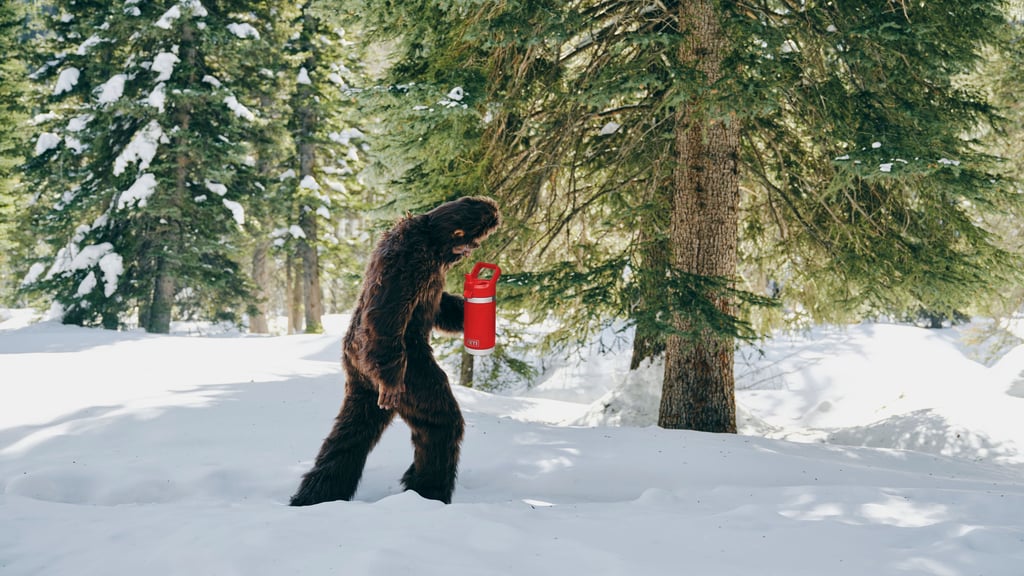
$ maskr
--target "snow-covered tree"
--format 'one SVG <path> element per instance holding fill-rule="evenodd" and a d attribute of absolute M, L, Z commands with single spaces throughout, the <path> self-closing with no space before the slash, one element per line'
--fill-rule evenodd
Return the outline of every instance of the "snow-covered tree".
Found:
<path fill-rule="evenodd" d="M 303 315 L 302 329 L 306 332 L 321 332 L 324 309 L 321 279 L 325 253 L 331 256 L 327 261 L 336 262 L 350 258 L 352 251 L 361 252 L 359 231 L 348 224 L 358 221 L 357 211 L 363 206 L 361 187 L 356 177 L 361 165 L 365 136 L 359 126 L 352 95 L 361 77 L 361 47 L 346 26 L 357 22 L 354 17 L 331 2 L 309 0 L 300 4 L 295 34 L 288 45 L 298 64 L 291 104 L 290 127 L 295 149 L 289 226 L 279 232 L 279 238 L 294 251 L 297 266 L 287 266 L 293 280 L 290 284 L 291 302 L 302 301 Z M 300 328 L 296 311 L 291 311 L 292 330 Z M 334 266 L 334 275 L 345 274 L 341 267 Z"/>
<path fill-rule="evenodd" d="M 34 137 L 34 156 L 27 166 L 28 182 L 35 197 L 30 224 L 51 246 L 50 252 L 33 264 L 23 281 L 27 289 L 48 293 L 64 310 L 64 322 L 118 327 L 137 311 L 138 324 L 151 332 L 168 332 L 174 306 L 186 304 L 205 317 L 230 316 L 242 310 L 250 289 L 234 257 L 249 195 L 258 192 L 238 185 L 236 175 L 251 169 L 252 159 L 244 145 L 246 134 L 259 119 L 250 104 L 237 97 L 248 79 L 238 74 L 239 65 L 253 49 L 252 2 L 184 0 L 104 2 L 58 0 L 50 13 L 50 57 L 32 77 L 49 88 L 45 114 Z"/>
<path fill-rule="evenodd" d="M 273 254 L 275 234 L 288 220 L 294 147 L 288 127 L 291 116 L 290 99 L 295 87 L 295 72 L 299 62 L 286 48 L 296 32 L 295 23 L 299 9 L 294 3 L 271 0 L 250 4 L 255 11 L 244 15 L 245 33 L 250 49 L 245 56 L 237 61 L 236 76 L 246 80 L 236 84 L 235 89 L 239 99 L 251 103 L 260 120 L 251 124 L 243 137 L 246 153 L 252 159 L 251 166 L 234 174 L 235 185 L 255 192 L 246 204 L 245 243 L 241 254 L 252 282 L 254 291 L 248 317 L 248 330 L 255 333 L 270 332 L 269 320 L 275 313 L 278 267 Z"/>

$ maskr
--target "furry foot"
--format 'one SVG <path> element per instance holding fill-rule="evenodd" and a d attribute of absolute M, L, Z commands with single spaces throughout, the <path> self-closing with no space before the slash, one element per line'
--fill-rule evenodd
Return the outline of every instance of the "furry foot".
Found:
<path fill-rule="evenodd" d="M 417 478 L 414 464 L 403 474 L 401 481 L 405 489 L 415 491 L 423 498 L 441 501 L 445 504 L 450 504 L 454 490 L 454 481 L 447 485 L 431 485 Z"/>
<path fill-rule="evenodd" d="M 357 487 L 359 478 L 343 477 L 335 472 L 322 468 L 315 468 L 304 476 L 301 484 L 296 493 L 290 499 L 290 506 L 304 506 L 313 505 L 325 502 L 342 500 L 346 501 L 351 500 Z"/>

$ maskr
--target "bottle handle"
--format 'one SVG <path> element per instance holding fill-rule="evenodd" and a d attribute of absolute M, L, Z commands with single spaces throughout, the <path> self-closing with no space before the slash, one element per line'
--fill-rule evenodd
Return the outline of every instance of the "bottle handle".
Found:
<path fill-rule="evenodd" d="M 494 264 L 485 262 L 477 262 L 469 276 L 475 278 L 479 279 L 478 273 L 484 269 L 489 269 L 493 271 L 493 275 L 489 280 L 489 284 L 495 284 L 497 281 L 501 273 L 501 268 Z"/>

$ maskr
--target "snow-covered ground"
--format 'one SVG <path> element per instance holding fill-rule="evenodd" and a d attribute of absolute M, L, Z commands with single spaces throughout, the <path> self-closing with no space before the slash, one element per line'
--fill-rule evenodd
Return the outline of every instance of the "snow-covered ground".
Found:
<path fill-rule="evenodd" d="M 974 361 L 978 347 L 965 344 L 971 328 L 939 331 L 880 324 L 817 329 L 805 335 L 777 337 L 736 355 L 742 433 L 735 437 L 655 428 L 658 365 L 628 373 L 628 347 L 611 356 L 584 355 L 582 361 L 546 357 L 536 386 L 495 394 L 455 389 L 468 421 L 459 482 L 450 507 L 400 491 L 398 480 L 412 456 L 406 427 L 396 422 L 372 455 L 356 500 L 297 509 L 285 505 L 337 413 L 343 387 L 338 360 L 344 317 L 331 318 L 326 335 L 262 337 L 233 334 L 160 336 L 33 323 L 27 311 L 0 311 L 0 575 L 280 575 L 284 574 L 405 575 L 853 575 L 1021 576 L 1024 572 L 1024 345 L 984 364 Z"/>

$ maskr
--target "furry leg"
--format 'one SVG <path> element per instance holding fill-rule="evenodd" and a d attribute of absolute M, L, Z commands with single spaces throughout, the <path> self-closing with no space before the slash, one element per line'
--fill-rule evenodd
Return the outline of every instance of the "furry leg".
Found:
<path fill-rule="evenodd" d="M 443 391 L 435 396 L 431 411 L 426 414 L 402 413 L 403 418 L 411 429 L 414 448 L 414 461 L 402 478 L 402 483 L 405 489 L 415 491 L 425 498 L 438 500 L 450 504 L 454 490 L 460 453 L 460 445 L 464 431 L 464 420 L 450 391 L 445 384 Z"/>
<path fill-rule="evenodd" d="M 377 405 L 377 392 L 367 390 L 360 390 L 347 395 L 331 432 L 324 441 L 313 467 L 304 477 L 297 491 L 290 501 L 291 506 L 302 506 L 337 500 L 350 500 L 358 487 L 368 454 L 379 440 L 385 429 L 393 419 L 394 411 L 380 409 Z"/>

